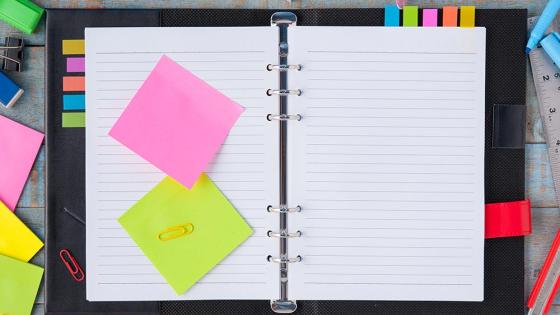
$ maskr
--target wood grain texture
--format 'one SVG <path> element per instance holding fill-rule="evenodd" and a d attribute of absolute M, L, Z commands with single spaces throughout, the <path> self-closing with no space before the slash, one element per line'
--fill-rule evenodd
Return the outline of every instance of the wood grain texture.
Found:
<path fill-rule="evenodd" d="M 21 197 L 18 203 L 18 207 L 25 208 L 40 208 L 44 209 L 45 205 L 45 159 L 44 144 L 40 151 L 32 169 L 29 176 L 25 186 Z"/>
<path fill-rule="evenodd" d="M 527 195 L 531 198 L 533 205 L 533 235 L 526 238 L 526 293 L 530 290 L 536 278 L 556 230 L 560 225 L 560 212 L 557 208 L 548 159 L 533 81 L 529 73 L 527 84 L 527 97 L 528 113 L 527 117 L 526 176 Z M 34 1 L 45 8 L 266 8 L 271 9 L 294 8 L 341 8 L 380 7 L 395 1 L 383 0 L 294 0 L 291 4 L 283 0 L 268 1 L 264 0 L 214 0 L 208 1 L 196 0 L 36 0 Z M 44 17 L 33 35 L 25 35 L 0 22 L 0 39 L 9 34 L 14 33 L 24 37 L 28 46 L 38 46 L 26 48 L 26 68 L 24 72 L 16 74 L 10 73 L 11 77 L 27 91 L 11 112 L 0 109 L 0 115 L 5 115 L 38 130 L 44 130 L 44 53 L 45 35 L 45 19 Z M 33 168 L 16 212 L 40 237 L 44 238 L 45 172 L 45 158 L 43 147 Z M 444 5 L 475 5 L 479 8 L 527 8 L 530 16 L 539 14 L 547 0 L 457 0 L 453 1 L 437 0 L 414 1 L 409 0 L 408 4 L 424 7 L 440 7 Z M 44 291 L 41 289 L 33 315 L 44 314 Z M 44 265 L 44 249 L 31 262 L 40 265 Z M 560 298 L 557 298 L 550 314 L 560 314 Z"/>

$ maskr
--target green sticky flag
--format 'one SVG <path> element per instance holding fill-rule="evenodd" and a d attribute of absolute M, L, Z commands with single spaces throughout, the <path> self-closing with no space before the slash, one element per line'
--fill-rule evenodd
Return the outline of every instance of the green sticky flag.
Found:
<path fill-rule="evenodd" d="M 417 27 L 418 25 L 418 6 L 404 6 L 403 11 L 403 26 L 408 27 Z"/>
<path fill-rule="evenodd" d="M 85 126 L 85 112 L 66 112 L 62 113 L 62 128 L 84 128 Z"/>
<path fill-rule="evenodd" d="M 26 315 L 31 314 L 35 300 L 41 281 L 43 273 L 43 268 L 2 255 L 0 255 L 0 314 Z"/>
<path fill-rule="evenodd" d="M 179 295 L 184 293 L 250 236 L 254 232 L 221 192 L 206 175 L 202 174 L 190 190 L 169 177 L 165 178 L 124 214 L 118 220 L 147 257 L 175 291 Z"/>

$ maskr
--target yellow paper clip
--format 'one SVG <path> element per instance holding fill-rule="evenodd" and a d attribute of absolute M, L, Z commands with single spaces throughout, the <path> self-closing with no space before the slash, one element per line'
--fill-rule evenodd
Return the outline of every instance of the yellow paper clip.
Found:
<path fill-rule="evenodd" d="M 166 241 L 178 238 L 193 233 L 194 229 L 194 225 L 192 223 L 188 223 L 183 225 L 178 225 L 169 227 L 158 234 L 157 238 L 161 241 Z"/>

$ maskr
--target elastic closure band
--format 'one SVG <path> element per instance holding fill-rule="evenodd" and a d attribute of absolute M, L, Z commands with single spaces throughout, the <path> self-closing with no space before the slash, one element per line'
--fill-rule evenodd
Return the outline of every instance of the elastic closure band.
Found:
<path fill-rule="evenodd" d="M 531 234 L 532 230 L 531 223 L 531 209 L 530 200 L 527 199 L 522 201 L 486 204 L 485 209 L 485 239 L 494 238 L 506 237 L 525 236 Z"/>

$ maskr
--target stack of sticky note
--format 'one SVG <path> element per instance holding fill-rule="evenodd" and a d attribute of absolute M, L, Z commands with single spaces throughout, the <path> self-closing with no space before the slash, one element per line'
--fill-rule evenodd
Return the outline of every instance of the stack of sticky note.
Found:
<path fill-rule="evenodd" d="M 182 294 L 192 286 L 252 234 L 252 230 L 227 199 L 203 172 L 223 144 L 230 130 L 244 110 L 241 106 L 231 100 L 169 58 L 163 56 L 110 131 L 109 135 L 169 175 L 122 216 L 119 222 L 171 286 L 177 294 Z"/>
<path fill-rule="evenodd" d="M 43 246 L 42 241 L 18 219 L 14 213 L 0 201 L 0 314 L 17 314 L 26 315 L 31 313 L 43 274 L 43 268 L 27 263 Z"/>
<path fill-rule="evenodd" d="M 42 277 L 43 269 L 27 262 L 43 247 L 43 243 L 13 212 L 21 195 L 29 174 L 43 141 L 43 134 L 15 122 L 3 116 L 0 116 L 0 314 L 30 314 L 35 300 Z"/>

